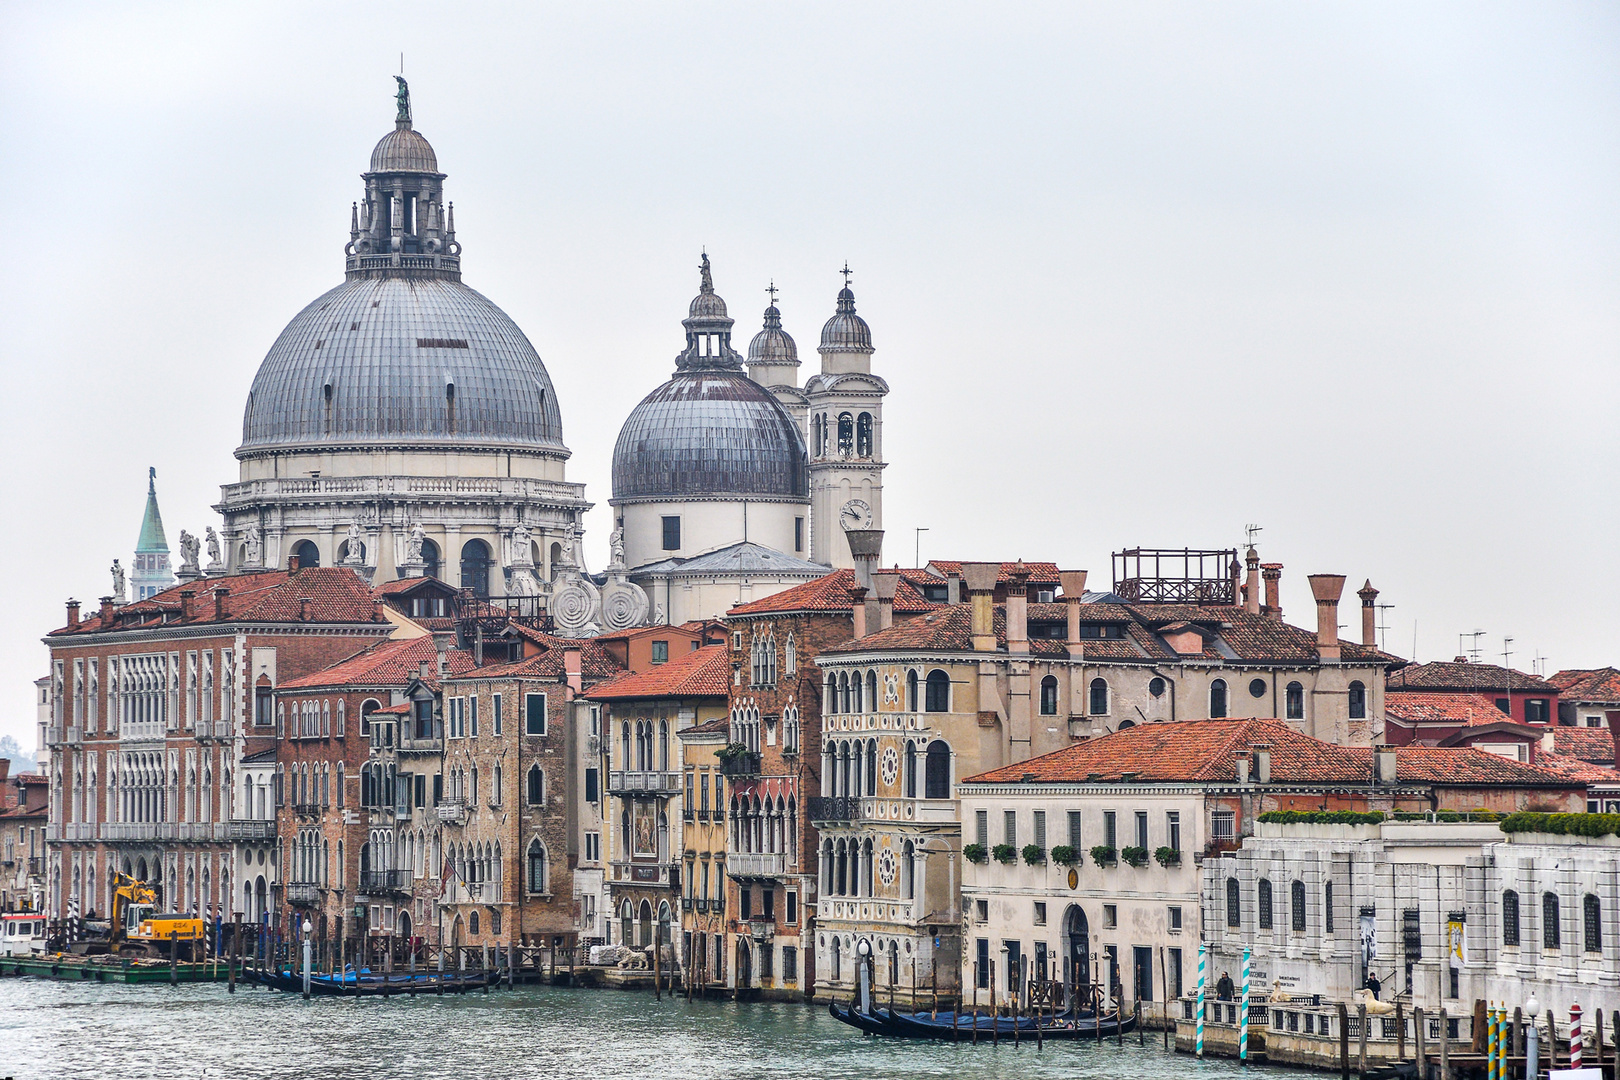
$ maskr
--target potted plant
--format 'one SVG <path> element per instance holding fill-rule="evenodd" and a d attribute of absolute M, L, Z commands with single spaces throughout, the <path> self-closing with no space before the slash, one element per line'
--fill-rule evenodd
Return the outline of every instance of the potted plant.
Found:
<path fill-rule="evenodd" d="M 1050 855 L 1053 862 L 1067 866 L 1073 866 L 1082 861 L 1083 857 L 1076 848 L 1066 845 L 1061 845 L 1051 849 Z"/>
<path fill-rule="evenodd" d="M 1098 867 L 1107 867 L 1115 865 L 1117 861 L 1117 852 L 1114 847 L 1106 845 L 1098 845 L 1091 848 L 1091 857 Z"/>
<path fill-rule="evenodd" d="M 1181 851 L 1167 846 L 1161 846 L 1155 850 L 1153 854 L 1156 861 L 1163 867 L 1179 865 L 1181 861 Z"/>
<path fill-rule="evenodd" d="M 1025 863 L 1032 866 L 1043 865 L 1046 861 L 1047 854 L 1044 848 L 1034 844 L 1028 844 L 1023 847 L 1022 856 Z"/>
<path fill-rule="evenodd" d="M 963 855 L 966 860 L 975 864 L 983 864 L 987 862 L 988 854 L 986 847 L 982 844 L 975 843 L 964 846 L 962 850 Z"/>
<path fill-rule="evenodd" d="M 1132 866 L 1140 868 L 1146 865 L 1149 857 L 1148 851 L 1145 847 L 1133 846 L 1127 846 L 1120 851 L 1120 857 Z"/>
<path fill-rule="evenodd" d="M 736 759 L 749 752 L 749 747 L 743 743 L 731 743 L 716 751 L 716 757 L 723 763 L 727 763 Z"/>
<path fill-rule="evenodd" d="M 999 862 L 1005 865 L 1013 864 L 1017 858 L 1017 849 L 1011 844 L 1002 843 L 995 846 L 992 851 L 993 857 Z"/>

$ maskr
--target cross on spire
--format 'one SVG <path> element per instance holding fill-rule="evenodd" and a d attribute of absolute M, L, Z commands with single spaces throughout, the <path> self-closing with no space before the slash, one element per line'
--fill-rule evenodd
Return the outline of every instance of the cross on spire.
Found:
<path fill-rule="evenodd" d="M 766 291 L 768 292 L 770 299 L 770 305 L 775 307 L 775 302 L 776 296 L 779 291 L 774 284 L 774 279 L 772 279 Z"/>
<path fill-rule="evenodd" d="M 846 259 L 846 263 L 841 272 L 845 279 L 845 288 L 849 287 L 852 272 Z"/>

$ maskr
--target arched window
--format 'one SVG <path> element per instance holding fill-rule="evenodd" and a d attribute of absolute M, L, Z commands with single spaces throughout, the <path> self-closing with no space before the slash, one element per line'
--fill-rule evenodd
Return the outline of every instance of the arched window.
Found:
<path fill-rule="evenodd" d="M 667 720 L 659 720 L 658 769 L 667 772 L 669 768 L 669 729 Z"/>
<path fill-rule="evenodd" d="M 631 744 L 631 729 L 628 719 L 621 724 L 621 742 L 622 754 L 620 764 L 621 769 L 629 771 L 632 767 Z"/>
<path fill-rule="evenodd" d="M 480 932 L 480 913 L 475 909 L 469 915 L 468 925 L 470 935 L 477 936 Z"/>
<path fill-rule="evenodd" d="M 544 804 L 545 790 L 544 775 L 538 764 L 532 765 L 527 775 L 527 800 L 530 806 L 540 806 Z"/>
<path fill-rule="evenodd" d="M 1304 719 L 1304 690 L 1301 683 L 1294 681 L 1287 684 L 1285 695 L 1285 713 L 1287 719 Z"/>
<path fill-rule="evenodd" d="M 1543 913 L 1543 948 L 1555 950 L 1561 948 L 1561 938 L 1559 922 L 1560 910 L 1559 899 L 1555 893 L 1547 892 L 1543 895 L 1542 905 Z"/>
<path fill-rule="evenodd" d="M 1601 915 L 1601 902 L 1595 894 L 1585 894 L 1583 901 L 1584 951 L 1602 953 Z"/>
<path fill-rule="evenodd" d="M 1058 682 L 1055 676 L 1047 675 L 1042 680 L 1040 686 L 1040 715 L 1056 715 L 1058 711 Z"/>
<path fill-rule="evenodd" d="M 836 712 L 848 714 L 850 710 L 850 694 L 849 679 L 847 673 L 838 673 L 838 691 L 839 707 Z"/>
<path fill-rule="evenodd" d="M 925 797 L 929 799 L 950 799 L 950 753 L 948 745 L 943 740 L 936 740 L 928 746 L 925 762 Z"/>
<path fill-rule="evenodd" d="M 854 429 L 854 421 L 851 413 L 845 412 L 838 415 L 837 424 L 838 452 L 842 456 L 848 456 L 853 452 Z"/>
<path fill-rule="evenodd" d="M 1519 896 L 1515 890 L 1505 890 L 1502 899 L 1503 946 L 1519 946 L 1521 938 L 1520 931 L 1520 913 Z"/>
<path fill-rule="evenodd" d="M 926 682 L 926 699 L 925 708 L 927 712 L 948 712 L 950 705 L 950 680 L 948 674 L 942 670 L 936 669 L 928 674 Z"/>
<path fill-rule="evenodd" d="M 1229 928 L 1241 928 L 1240 884 L 1235 877 L 1228 877 L 1226 884 L 1226 921 Z"/>
<path fill-rule="evenodd" d="M 1258 882 L 1257 891 L 1257 920 L 1259 929 L 1273 929 L 1272 887 L 1269 879 L 1262 879 Z"/>
<path fill-rule="evenodd" d="M 913 712 L 919 711 L 919 679 L 916 670 L 908 670 L 906 677 L 907 690 L 906 707 L 908 711 Z"/>
<path fill-rule="evenodd" d="M 463 545 L 461 553 L 461 588 L 471 591 L 475 597 L 487 598 L 489 594 L 489 582 L 491 562 L 490 548 L 484 541 L 474 538 Z"/>
<path fill-rule="evenodd" d="M 828 673 L 825 682 L 825 688 L 823 697 L 824 703 L 824 712 L 828 714 L 837 714 L 837 689 L 836 678 L 832 673 Z"/>
<path fill-rule="evenodd" d="M 440 550 L 437 544 L 429 539 L 424 539 L 421 551 L 421 555 L 424 565 L 424 575 L 436 579 L 441 576 L 441 561 Z"/>
<path fill-rule="evenodd" d="M 915 743 L 908 740 L 905 744 L 904 757 L 904 797 L 913 798 L 917 796 L 916 754 L 916 748 Z"/>
<path fill-rule="evenodd" d="M 318 547 L 311 541 L 305 540 L 300 542 L 295 546 L 293 554 L 298 560 L 298 564 L 300 568 L 320 567 L 320 559 Z"/>
<path fill-rule="evenodd" d="M 865 711 L 863 688 L 863 680 L 860 672 L 854 672 L 849 681 L 850 687 L 851 712 L 858 713 Z"/>
<path fill-rule="evenodd" d="M 1361 681 L 1353 681 L 1349 684 L 1348 696 L 1349 717 L 1353 719 L 1362 719 L 1366 717 L 1366 687 Z"/>
<path fill-rule="evenodd" d="M 1100 677 L 1090 680 L 1088 710 L 1090 715 L 1098 716 L 1107 715 L 1109 710 L 1109 689 L 1106 680 Z"/>
<path fill-rule="evenodd" d="M 531 841 L 527 854 L 527 891 L 532 894 L 542 894 L 546 892 L 547 867 L 545 849 L 538 839 Z"/>
<path fill-rule="evenodd" d="M 873 418 L 870 413 L 862 412 L 857 419 L 856 430 L 856 452 L 858 456 L 867 457 L 872 456 L 874 451 L 873 438 L 874 427 Z"/>
<path fill-rule="evenodd" d="M 1209 695 L 1209 718 L 1225 718 L 1228 714 L 1227 695 L 1227 685 L 1224 679 L 1217 678 L 1210 684 Z"/>
<path fill-rule="evenodd" d="M 875 671 L 866 672 L 866 690 L 867 710 L 873 712 L 878 711 L 877 677 Z"/>
<path fill-rule="evenodd" d="M 1297 933 L 1303 933 L 1306 928 L 1306 896 L 1304 883 L 1298 879 L 1291 883 L 1291 929 Z"/>
<path fill-rule="evenodd" d="M 913 842 L 908 840 L 903 843 L 900 866 L 902 893 L 903 899 L 913 899 L 915 895 L 916 877 L 916 857 Z"/>
<path fill-rule="evenodd" d="M 874 797 L 877 793 L 876 787 L 877 781 L 877 739 L 867 741 L 866 748 L 866 795 Z"/>

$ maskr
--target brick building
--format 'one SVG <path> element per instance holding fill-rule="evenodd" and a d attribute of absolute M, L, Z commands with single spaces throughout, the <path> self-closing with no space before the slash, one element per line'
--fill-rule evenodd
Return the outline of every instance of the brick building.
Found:
<path fill-rule="evenodd" d="M 36 773 L 9 774 L 10 760 L 0 758 L 0 826 L 0 911 L 39 910 L 44 896 L 45 842 L 49 803 L 49 785 L 46 776 Z"/>
<path fill-rule="evenodd" d="M 1508 718 L 1523 724 L 1542 725 L 1554 723 L 1559 713 L 1559 688 L 1551 682 L 1502 666 L 1467 661 L 1466 657 L 1458 657 L 1453 661 L 1408 665 L 1390 674 L 1387 687 L 1388 691 L 1418 691 L 1437 694 L 1454 694 L 1486 697 Z"/>
<path fill-rule="evenodd" d="M 1613 731 L 1620 730 L 1620 671 L 1612 667 L 1595 669 L 1563 669 L 1546 680 L 1558 689 L 1559 701 L 1557 709 L 1558 723 L 1563 726 L 1606 727 Z"/>

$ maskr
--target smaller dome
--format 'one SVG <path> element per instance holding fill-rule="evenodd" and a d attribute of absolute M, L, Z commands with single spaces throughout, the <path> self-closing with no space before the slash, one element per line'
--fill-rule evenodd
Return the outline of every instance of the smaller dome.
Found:
<path fill-rule="evenodd" d="M 836 314 L 823 326 L 819 351 L 848 351 L 873 352 L 869 325 L 856 312 L 853 292 L 846 286 L 839 293 L 837 299 Z"/>
<path fill-rule="evenodd" d="M 725 301 L 718 294 L 714 293 L 712 287 L 701 292 L 691 301 L 689 309 L 689 318 L 727 318 L 727 309 Z"/>
<path fill-rule="evenodd" d="M 748 349 L 748 360 L 750 364 L 798 364 L 796 344 L 793 338 L 782 329 L 781 317 L 778 308 L 773 304 L 766 309 L 764 315 L 764 328 L 753 337 Z"/>
<path fill-rule="evenodd" d="M 426 139 L 409 126 L 408 121 L 402 121 L 397 124 L 396 129 L 385 136 L 374 148 L 370 161 L 370 172 L 417 172 L 438 173 L 436 153 Z"/>

